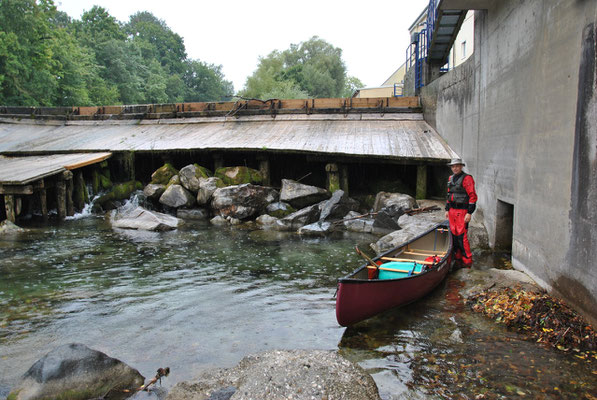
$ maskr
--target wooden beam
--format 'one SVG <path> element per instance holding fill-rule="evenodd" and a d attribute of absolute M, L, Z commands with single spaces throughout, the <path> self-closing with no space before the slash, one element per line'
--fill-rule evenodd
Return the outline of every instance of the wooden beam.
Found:
<path fill-rule="evenodd" d="M 11 195 L 28 195 L 33 194 L 34 190 L 34 189 L 33 185 L 0 185 L 0 194 Z"/>
<path fill-rule="evenodd" d="M 48 215 L 47 200 L 47 195 L 45 187 L 41 188 L 38 192 L 40 207 L 42 216 L 44 221 L 48 221 L 49 217 Z"/>
<path fill-rule="evenodd" d="M 416 260 L 412 259 L 402 258 L 382 257 L 381 258 L 382 260 L 386 261 L 390 261 L 409 262 L 415 262 L 419 264 L 433 265 L 434 263 L 432 262 Z"/>

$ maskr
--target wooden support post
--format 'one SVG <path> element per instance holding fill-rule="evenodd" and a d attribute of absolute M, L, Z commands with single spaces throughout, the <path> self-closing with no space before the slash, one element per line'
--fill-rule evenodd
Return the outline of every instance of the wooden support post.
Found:
<path fill-rule="evenodd" d="M 266 158 L 268 157 L 263 155 L 256 158 L 259 160 L 259 170 L 262 176 L 263 180 L 263 185 L 267 186 L 271 186 L 270 169 L 270 165 L 269 158 Z"/>
<path fill-rule="evenodd" d="M 6 216 L 7 220 L 8 220 L 14 223 L 16 222 L 15 203 L 15 196 L 13 195 L 5 194 L 4 197 Z"/>
<path fill-rule="evenodd" d="M 332 193 L 340 189 L 340 182 L 338 165 L 334 163 L 330 163 L 325 166 L 325 168 L 327 175 L 327 189 Z"/>
<path fill-rule="evenodd" d="M 59 179 L 56 183 L 56 199 L 58 216 L 59 220 L 64 220 L 66 216 L 66 184 L 64 180 Z"/>
<path fill-rule="evenodd" d="M 84 208 L 86 201 L 86 187 L 83 175 L 80 170 L 76 170 L 74 174 L 73 191 L 73 201 L 74 207 L 76 211 L 80 211 Z"/>
<path fill-rule="evenodd" d="M 347 196 L 349 195 L 349 185 L 348 170 L 348 166 L 344 164 L 343 163 L 340 167 L 340 188 L 344 191 Z"/>
<path fill-rule="evenodd" d="M 40 206 L 40 210 L 44 221 L 48 221 L 48 217 L 47 198 L 46 190 L 43 179 L 40 184 L 42 184 L 37 193 L 38 193 Z"/>
<path fill-rule="evenodd" d="M 418 165 L 417 168 L 416 194 L 416 199 L 425 199 L 427 196 L 427 165 Z"/>
<path fill-rule="evenodd" d="M 65 179 L 66 189 L 66 214 L 69 216 L 74 216 L 73 189 L 73 173 L 70 171 L 66 171 L 62 174 Z"/>
<path fill-rule="evenodd" d="M 215 153 L 214 155 L 213 153 L 214 167 L 214 172 L 219 168 L 225 167 L 224 166 L 224 159 L 222 154 L 220 153 Z"/>
<path fill-rule="evenodd" d="M 117 166 L 117 172 L 114 177 L 115 181 L 130 181 L 135 180 L 135 159 L 133 151 L 125 151 L 117 154 L 112 157 Z"/>

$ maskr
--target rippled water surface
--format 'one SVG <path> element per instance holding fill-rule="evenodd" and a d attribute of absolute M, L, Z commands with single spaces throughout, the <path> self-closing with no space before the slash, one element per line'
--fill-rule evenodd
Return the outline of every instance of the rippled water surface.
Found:
<path fill-rule="evenodd" d="M 348 235 L 325 239 L 302 239 L 296 235 L 188 224 L 175 232 L 153 233 L 113 230 L 102 218 L 90 217 L 30 228 L 25 234 L 0 238 L 0 398 L 38 358 L 59 345 L 76 341 L 120 359 L 139 370 L 146 377 L 154 376 L 156 368 L 169 366 L 173 373 L 163 382 L 167 386 L 191 378 L 204 368 L 233 366 L 246 354 L 272 349 L 336 349 L 372 373 L 384 398 L 473 398 L 481 393 L 490 398 L 521 396 L 531 398 L 579 398 L 596 390 L 594 368 L 569 355 L 541 348 L 465 310 L 458 296 L 458 282 L 450 278 L 428 298 L 399 310 L 394 310 L 351 328 L 341 328 L 336 324 L 333 297 L 337 279 L 360 263 L 354 245 L 374 238 Z"/>

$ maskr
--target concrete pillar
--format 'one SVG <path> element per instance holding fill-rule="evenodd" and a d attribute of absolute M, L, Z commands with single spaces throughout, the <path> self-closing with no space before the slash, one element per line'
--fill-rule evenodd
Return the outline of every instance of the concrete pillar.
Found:
<path fill-rule="evenodd" d="M 416 199 L 425 199 L 427 196 L 427 165 L 418 165 L 417 168 L 416 194 Z"/>
<path fill-rule="evenodd" d="M 225 167 L 224 166 L 224 159 L 222 154 L 220 153 L 215 153 L 214 155 L 213 153 L 214 167 L 214 173 L 219 168 Z"/>
<path fill-rule="evenodd" d="M 327 175 L 327 189 L 332 193 L 339 189 L 340 189 L 340 184 L 339 169 L 337 164 L 333 163 L 330 163 L 325 166 L 325 168 Z"/>
<path fill-rule="evenodd" d="M 263 185 L 270 186 L 271 184 L 270 165 L 269 158 L 266 156 L 258 156 L 259 166 L 259 170 L 263 178 Z"/>
<path fill-rule="evenodd" d="M 60 179 L 56 181 L 56 199 L 58 215 L 59 220 L 64 220 L 66 216 L 66 184 L 64 180 Z"/>
<path fill-rule="evenodd" d="M 6 216 L 7 220 L 11 221 L 12 223 L 16 222 L 15 201 L 15 196 L 10 194 L 5 194 L 4 197 Z"/>
<path fill-rule="evenodd" d="M 348 166 L 344 164 L 340 165 L 340 188 L 344 191 L 347 196 L 349 195 L 349 183 L 348 170 Z"/>

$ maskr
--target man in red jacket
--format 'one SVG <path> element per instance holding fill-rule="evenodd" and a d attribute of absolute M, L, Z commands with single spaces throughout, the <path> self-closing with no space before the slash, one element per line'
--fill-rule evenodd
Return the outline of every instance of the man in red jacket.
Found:
<path fill-rule="evenodd" d="M 453 236 L 453 255 L 455 260 L 462 262 L 464 267 L 470 268 L 473 264 L 472 255 L 467 235 L 468 231 L 468 225 L 471 219 L 472 214 L 476 209 L 477 196 L 474 185 L 474 180 L 472 176 L 461 171 L 465 165 L 461 159 L 452 159 L 452 161 L 448 164 L 451 168 L 453 175 L 450 176 L 448 182 L 448 196 L 445 209 L 446 211 L 445 215 L 449 222 L 451 232 Z"/>

